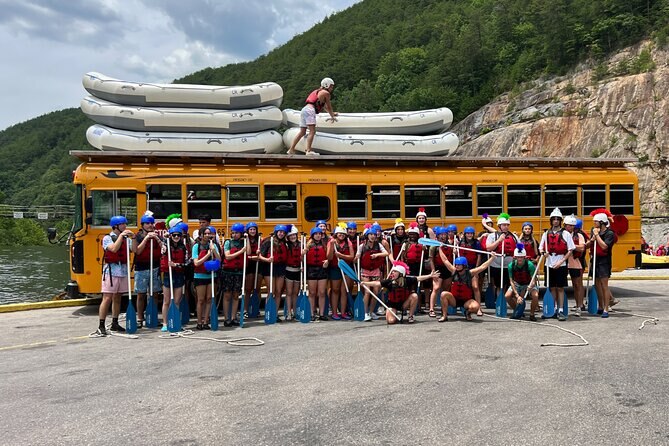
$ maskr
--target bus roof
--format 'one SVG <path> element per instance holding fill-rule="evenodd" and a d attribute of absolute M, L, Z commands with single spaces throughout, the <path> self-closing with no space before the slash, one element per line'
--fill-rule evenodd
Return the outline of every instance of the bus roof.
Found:
<path fill-rule="evenodd" d="M 451 156 L 429 157 L 422 156 L 326 155 L 309 157 L 305 156 L 294 156 L 283 154 L 247 154 L 208 152 L 120 151 L 85 151 L 73 150 L 69 154 L 85 162 L 114 163 L 129 163 L 134 162 L 145 163 L 186 164 L 194 163 L 266 165 L 295 165 L 362 166 L 410 166 L 488 167 L 524 167 L 619 168 L 624 168 L 626 164 L 632 163 L 638 160 L 631 158 L 596 158 L 500 157 L 471 157 Z"/>

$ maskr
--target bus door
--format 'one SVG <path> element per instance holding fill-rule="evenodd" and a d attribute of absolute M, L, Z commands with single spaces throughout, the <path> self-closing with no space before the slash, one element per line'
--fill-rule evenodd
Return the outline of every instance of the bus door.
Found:
<path fill-rule="evenodd" d="M 303 231 L 307 232 L 312 228 L 318 220 L 325 220 L 327 223 L 327 231 L 331 232 L 336 224 L 334 220 L 333 205 L 336 200 L 336 185 L 333 183 L 302 183 L 300 186 L 300 195 L 302 202 L 302 213 Z"/>

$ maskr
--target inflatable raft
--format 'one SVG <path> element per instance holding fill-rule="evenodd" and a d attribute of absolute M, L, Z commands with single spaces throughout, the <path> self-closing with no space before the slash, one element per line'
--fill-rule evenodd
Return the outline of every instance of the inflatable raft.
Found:
<path fill-rule="evenodd" d="M 642 259 L 642 263 L 641 267 L 645 269 L 654 269 L 669 268 L 669 256 L 654 256 L 643 253 L 641 255 Z"/>
<path fill-rule="evenodd" d="M 274 106 L 269 106 L 252 109 L 240 110 L 223 110 L 176 108 L 154 108 L 120 105 L 90 96 L 81 100 L 81 110 L 91 119 L 97 123 L 120 129 L 135 131 L 150 131 L 191 133 L 195 132 L 212 133 L 226 133 L 230 134 L 258 132 L 278 128 L 282 121 L 282 114 L 280 109 Z"/>
<path fill-rule="evenodd" d="M 450 126 L 453 120 L 453 115 L 450 109 L 443 107 L 438 109 L 418 111 L 385 113 L 341 113 L 337 116 L 337 120 L 333 122 L 328 113 L 318 113 L 316 125 L 317 130 L 329 133 L 340 134 L 429 135 L 446 131 Z M 284 124 L 289 127 L 298 127 L 300 123 L 300 110 L 287 109 L 283 111 L 284 117 Z"/>
<path fill-rule="evenodd" d="M 434 156 L 449 155 L 457 149 L 459 142 L 458 137 L 453 133 L 446 133 L 429 136 L 401 135 L 365 135 L 361 134 L 341 135 L 321 132 L 317 132 L 312 143 L 313 151 L 320 154 L 335 155 L 395 155 L 418 156 Z M 299 132 L 299 128 L 290 128 L 283 134 L 283 140 L 286 147 L 290 147 L 295 136 Z M 297 151 L 305 152 L 306 136 L 296 146 Z"/>
<path fill-rule="evenodd" d="M 93 96 L 120 104 L 143 106 L 166 107 L 183 107 L 225 109 L 241 109 L 256 108 L 270 105 L 278 107 L 282 104 L 283 92 L 281 86 L 273 82 L 269 82 L 245 86 L 223 86 L 180 84 L 156 84 L 125 81 L 109 77 L 96 72 L 90 72 L 84 75 L 82 83 L 85 89 Z"/>
<path fill-rule="evenodd" d="M 257 153 L 277 153 L 283 151 L 283 142 L 281 136 L 278 132 L 271 130 L 261 132 L 231 135 L 203 133 L 134 132 L 123 130 L 119 130 L 101 125 L 93 125 L 86 131 L 86 137 L 90 145 L 100 150 L 145 151 L 187 151 L 210 152 Z"/>

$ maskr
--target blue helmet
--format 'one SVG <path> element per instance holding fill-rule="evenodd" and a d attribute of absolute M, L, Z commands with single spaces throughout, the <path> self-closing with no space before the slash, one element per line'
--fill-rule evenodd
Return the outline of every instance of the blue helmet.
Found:
<path fill-rule="evenodd" d="M 189 232 L 189 227 L 186 223 L 182 222 L 181 222 L 174 226 L 177 228 L 182 232 L 187 233 Z"/>
<path fill-rule="evenodd" d="M 277 224 L 274 228 L 274 232 L 276 233 L 280 231 L 282 231 L 286 233 L 288 232 L 288 227 L 287 229 L 286 225 L 281 224 Z"/>
<path fill-rule="evenodd" d="M 578 229 L 582 229 L 583 224 L 583 220 L 577 218 L 575 228 Z"/>
<path fill-rule="evenodd" d="M 468 226 L 464 228 L 464 234 L 470 233 L 474 234 L 476 233 L 475 228 L 471 226 Z"/>
<path fill-rule="evenodd" d="M 433 228 L 435 235 L 439 235 L 444 234 L 447 232 L 446 228 L 441 226 L 437 226 Z"/>
<path fill-rule="evenodd" d="M 310 230 L 310 236 L 314 237 L 312 236 L 317 233 L 318 233 L 322 234 L 323 232 L 321 228 L 317 226 Z"/>
<path fill-rule="evenodd" d="M 174 225 L 176 226 L 171 227 L 168 231 L 169 234 L 181 234 L 182 232 L 178 225 Z"/>
<path fill-rule="evenodd" d="M 468 262 L 466 257 L 460 256 L 455 259 L 454 263 L 457 267 L 457 265 L 468 266 Z"/>
<path fill-rule="evenodd" d="M 244 225 L 241 223 L 234 223 L 231 228 L 231 232 L 236 232 L 243 233 L 245 229 Z"/>
<path fill-rule="evenodd" d="M 522 228 L 526 227 L 524 226 L 530 226 L 533 230 L 533 225 L 529 222 L 524 222 L 521 227 Z"/>
<path fill-rule="evenodd" d="M 457 226 L 454 224 L 449 224 L 446 228 L 447 231 L 450 232 L 457 232 Z"/>
<path fill-rule="evenodd" d="M 347 229 L 352 229 L 357 230 L 357 224 L 355 222 L 351 221 L 350 221 L 346 223 Z"/>
<path fill-rule="evenodd" d="M 317 226 L 322 225 L 326 225 L 327 227 L 327 222 L 324 220 L 319 220 L 314 224 Z"/>
<path fill-rule="evenodd" d="M 382 227 L 378 224 L 377 225 L 376 223 L 371 226 L 371 230 L 375 232 L 375 233 L 378 232 L 383 231 Z"/>
<path fill-rule="evenodd" d="M 140 221 L 141 224 L 154 224 L 155 222 L 155 218 L 151 215 L 143 215 Z"/>
<path fill-rule="evenodd" d="M 245 228 L 247 232 L 248 230 L 248 229 L 253 227 L 258 228 L 258 227 L 257 223 L 253 222 L 249 222 Z"/>
<path fill-rule="evenodd" d="M 218 271 L 221 267 L 221 262 L 218 258 L 213 260 L 205 261 L 204 264 L 206 271 Z"/>
<path fill-rule="evenodd" d="M 216 228 L 212 226 L 208 226 L 207 229 L 208 230 L 215 236 L 217 233 L 217 232 Z"/>
<path fill-rule="evenodd" d="M 125 216 L 112 216 L 110 220 L 110 225 L 112 228 L 119 225 L 124 224 L 128 225 L 128 222 Z"/>

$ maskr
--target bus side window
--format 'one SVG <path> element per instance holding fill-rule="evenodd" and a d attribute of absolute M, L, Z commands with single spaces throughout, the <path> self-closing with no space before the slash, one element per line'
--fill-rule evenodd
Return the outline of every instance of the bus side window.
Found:
<path fill-rule="evenodd" d="M 492 216 L 497 215 L 503 212 L 503 198 L 502 194 L 503 186 L 477 186 L 477 214 L 482 215 L 486 213 Z"/>
<path fill-rule="evenodd" d="M 182 202 L 181 185 L 162 184 L 156 184 L 152 185 L 147 185 L 147 209 L 153 212 L 156 219 L 164 219 L 168 216 L 175 213 L 182 213 Z"/>
<path fill-rule="evenodd" d="M 466 185 L 450 185 L 444 187 L 445 213 L 446 217 L 471 217 L 473 213 L 472 186 Z"/>
<path fill-rule="evenodd" d="M 514 217 L 537 217 L 541 216 L 541 185 L 509 185 L 507 188 L 507 209 L 509 214 Z"/>
<path fill-rule="evenodd" d="M 128 221 L 128 226 L 137 226 L 137 192 L 133 190 L 132 191 L 118 190 L 91 190 L 92 208 L 91 226 L 108 226 L 111 217 L 117 215 L 122 215 L 126 217 Z"/>
<path fill-rule="evenodd" d="M 544 216 L 550 216 L 551 213 L 556 207 L 560 209 L 561 213 L 565 216 L 572 214 L 577 215 L 578 213 L 577 199 L 578 195 L 578 189 L 576 185 L 547 185 L 545 188 L 545 199 Z"/>
<path fill-rule="evenodd" d="M 265 195 L 264 199 L 265 205 L 265 220 L 293 220 L 297 219 L 297 185 L 267 185 L 264 187 Z"/>
<path fill-rule="evenodd" d="M 199 215 L 206 214 L 210 215 L 213 221 L 222 221 L 221 198 L 221 185 L 187 185 L 187 214 L 188 220 L 197 220 Z"/>
<path fill-rule="evenodd" d="M 428 218 L 441 218 L 440 187 L 436 185 L 428 185 L 424 186 L 405 186 L 405 219 L 413 219 L 418 212 L 420 208 L 424 208 Z"/>
<path fill-rule="evenodd" d="M 337 185 L 337 216 L 339 220 L 367 220 L 367 187 L 364 185 Z"/>
<path fill-rule="evenodd" d="M 256 220 L 260 218 L 259 203 L 259 186 L 229 186 L 227 190 L 229 215 L 228 218 L 235 219 L 254 219 Z"/>
<path fill-rule="evenodd" d="M 372 219 L 374 220 L 388 218 L 398 218 L 401 216 L 400 191 L 400 186 L 372 186 Z"/>
<path fill-rule="evenodd" d="M 609 199 L 610 206 L 609 208 L 611 213 L 615 215 L 621 214 L 634 215 L 634 185 L 612 184 L 610 186 L 610 201 Z"/>
<path fill-rule="evenodd" d="M 582 215 L 588 215 L 593 210 L 606 207 L 606 188 L 604 184 L 598 185 L 582 185 L 582 203 L 583 211 Z"/>

